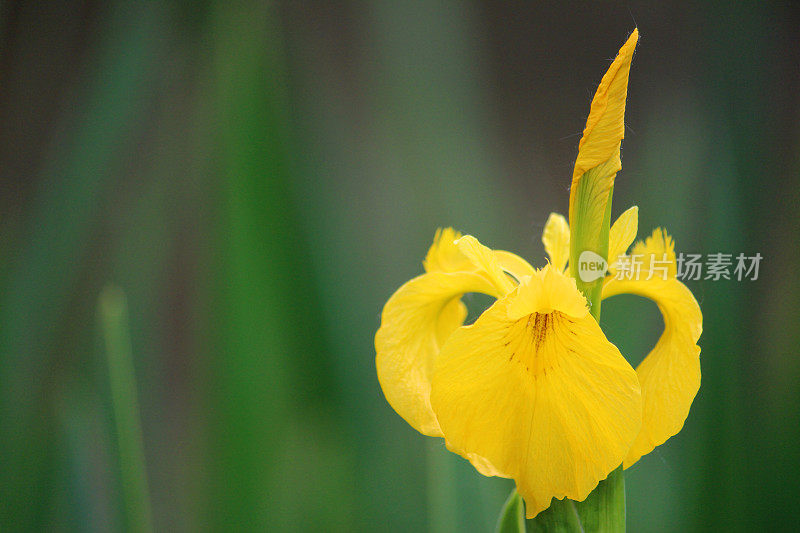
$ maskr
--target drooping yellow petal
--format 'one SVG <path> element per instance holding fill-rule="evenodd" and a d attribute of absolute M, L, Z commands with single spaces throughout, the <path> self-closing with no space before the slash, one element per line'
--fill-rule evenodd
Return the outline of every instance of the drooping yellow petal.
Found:
<path fill-rule="evenodd" d="M 621 214 L 613 224 L 610 229 L 609 236 L 609 247 L 608 256 L 609 270 L 613 272 L 616 261 L 619 256 L 624 254 L 636 237 L 638 230 L 638 206 L 633 206 Z"/>
<path fill-rule="evenodd" d="M 437 421 L 430 408 L 430 382 L 432 365 L 447 337 L 462 324 L 466 315 L 466 308 L 460 300 L 466 292 L 480 292 L 497 298 L 507 294 L 515 285 L 503 269 L 508 269 L 516 277 L 526 275 L 533 270 L 523 259 L 507 252 L 496 252 L 482 245 L 472 236 L 463 236 L 451 228 L 438 229 L 423 263 L 427 273 L 408 282 L 395 292 L 384 307 L 380 327 L 375 337 L 376 365 L 380 384 L 389 403 L 411 426 L 426 435 L 441 436 Z M 472 462 L 483 471 L 493 471 L 490 466 L 482 466 L 482 458 L 474 457 Z"/>
<path fill-rule="evenodd" d="M 568 224 L 565 218 L 561 215 L 557 213 L 551 213 L 548 218 L 545 224 L 542 236 L 542 241 L 544 248 L 550 259 L 551 264 L 558 271 L 563 272 L 569 258 L 569 248 L 570 232 Z"/>
<path fill-rule="evenodd" d="M 458 328 L 447 340 L 435 365 L 431 394 L 431 403 L 448 446 L 461 455 L 474 454 L 486 459 L 497 470 L 513 478 L 526 503 L 528 517 L 532 517 L 549 506 L 552 498 L 585 499 L 594 487 L 621 463 L 641 425 L 641 398 L 636 374 L 612 343 L 608 341 L 586 308 L 573 280 L 547 266 L 510 294 L 496 302 L 471 326 Z"/>
<path fill-rule="evenodd" d="M 467 311 L 460 299 L 464 293 L 473 292 L 493 293 L 496 289 L 485 277 L 469 272 L 448 273 L 442 272 L 431 272 L 412 279 L 397 290 L 386 304 L 382 312 L 381 325 L 375 337 L 376 365 L 379 381 L 386 398 L 395 411 L 413 427 L 425 435 L 441 436 L 438 423 L 430 407 L 430 384 L 433 365 L 442 345 L 454 330 L 463 324 Z"/>
<path fill-rule="evenodd" d="M 602 295 L 603 299 L 619 294 L 627 293 L 639 295 L 655 301 L 663 317 L 664 330 L 652 351 L 644 359 L 637 369 L 643 397 L 643 421 L 642 428 L 624 462 L 625 469 L 680 431 L 689 412 L 690 407 L 700 385 L 701 376 L 698 340 L 702 332 L 702 315 L 698 304 L 688 288 L 675 278 L 674 259 L 674 246 L 671 238 L 659 229 L 643 243 L 637 244 L 632 252 L 631 257 L 638 253 L 655 258 L 651 264 L 653 270 L 662 268 L 656 264 L 665 253 L 672 263 L 664 267 L 667 274 L 664 278 L 660 273 L 651 276 L 651 271 L 643 269 L 639 276 L 631 279 L 609 278 L 604 285 Z"/>

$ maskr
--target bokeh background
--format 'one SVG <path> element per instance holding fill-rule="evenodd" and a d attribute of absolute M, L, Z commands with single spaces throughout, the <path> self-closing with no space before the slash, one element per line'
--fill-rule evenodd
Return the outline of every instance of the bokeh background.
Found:
<path fill-rule="evenodd" d="M 567 212 L 569 178 L 592 93 L 618 48 L 636 24 L 642 35 L 631 72 L 622 171 L 617 178 L 613 214 L 638 204 L 642 234 L 662 224 L 674 235 L 679 252 L 763 254 L 759 280 L 689 282 L 704 311 L 703 383 L 683 431 L 627 472 L 628 522 L 630 531 L 782 531 L 796 527 L 800 481 L 800 247 L 800 106 L 800 15 L 790 3 L 598 3 L 386 2 L 3 2 L 0 11 L 0 525 L 5 530 L 133 530 L 150 522 L 156 530 L 393 531 L 490 531 L 511 484 L 481 476 L 437 441 L 417 435 L 385 402 L 375 376 L 373 340 L 383 303 L 400 284 L 421 272 L 421 260 L 437 227 L 451 225 L 496 248 L 513 250 L 542 266 L 541 229 L 550 211 Z M 656 340 L 663 325 L 654 303 L 620 296 L 603 305 L 603 327 L 635 365 Z M 474 314 L 486 302 L 470 298 Z"/>

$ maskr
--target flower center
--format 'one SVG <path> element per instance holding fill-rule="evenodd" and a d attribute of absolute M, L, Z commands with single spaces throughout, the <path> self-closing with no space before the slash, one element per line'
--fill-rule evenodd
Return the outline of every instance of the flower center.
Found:
<path fill-rule="evenodd" d="M 508 360 L 524 366 L 526 371 L 534 380 L 545 376 L 557 366 L 556 345 L 556 329 L 563 318 L 563 313 L 556 311 L 542 313 L 536 312 L 521 318 L 514 322 L 508 329 L 505 336 L 504 344 L 509 353 Z"/>

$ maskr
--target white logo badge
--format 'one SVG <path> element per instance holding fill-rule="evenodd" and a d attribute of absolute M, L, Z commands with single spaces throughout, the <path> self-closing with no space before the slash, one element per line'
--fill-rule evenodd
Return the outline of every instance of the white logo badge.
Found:
<path fill-rule="evenodd" d="M 607 261 L 597 254 L 588 250 L 582 252 L 579 257 L 578 264 L 578 272 L 580 280 L 586 283 L 592 282 L 605 276 L 608 268 Z"/>

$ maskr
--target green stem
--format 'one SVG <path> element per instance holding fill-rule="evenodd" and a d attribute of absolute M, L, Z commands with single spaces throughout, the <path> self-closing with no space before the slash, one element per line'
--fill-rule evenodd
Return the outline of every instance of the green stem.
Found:
<path fill-rule="evenodd" d="M 99 315 L 106 348 L 113 413 L 117 434 L 122 492 L 128 531 L 144 532 L 153 531 L 147 479 L 145 468 L 140 421 L 129 331 L 125 296 L 119 288 L 108 286 L 102 291 L 99 301 Z"/>

